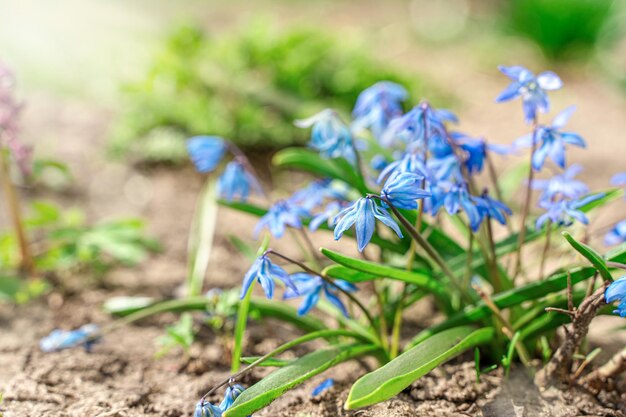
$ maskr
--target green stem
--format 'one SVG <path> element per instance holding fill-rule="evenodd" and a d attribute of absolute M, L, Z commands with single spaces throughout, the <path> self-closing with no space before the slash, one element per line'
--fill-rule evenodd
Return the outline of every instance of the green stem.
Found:
<path fill-rule="evenodd" d="M 342 329 L 332 330 L 322 330 L 310 333 L 295 339 L 282 345 L 258 359 L 245 368 L 233 374 L 226 379 L 214 386 L 207 393 L 203 395 L 200 401 L 202 401 L 218 389 L 227 384 L 231 381 L 239 379 L 243 376 L 251 371 L 255 367 L 267 360 L 288 350 L 300 344 L 317 339 L 321 338 L 342 336 L 351 337 L 361 341 L 370 342 L 357 333 Z"/>
<path fill-rule="evenodd" d="M 231 365 L 231 372 L 237 372 L 241 366 L 241 362 L 240 360 L 243 349 L 243 342 L 246 329 L 250 304 L 254 286 L 254 282 L 250 286 L 243 300 L 239 303 L 234 335 L 234 342 Z"/>

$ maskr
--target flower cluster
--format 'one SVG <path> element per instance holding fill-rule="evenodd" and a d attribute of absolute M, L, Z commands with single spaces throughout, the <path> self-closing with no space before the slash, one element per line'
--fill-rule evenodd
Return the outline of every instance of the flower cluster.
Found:
<path fill-rule="evenodd" d="M 7 147 L 13 159 L 16 163 L 23 175 L 29 175 L 32 169 L 31 162 L 32 149 L 18 141 L 18 120 L 20 111 L 22 107 L 15 95 L 15 78 L 13 73 L 5 64 L 0 63 L 0 147 Z"/>
<path fill-rule="evenodd" d="M 237 398 L 245 389 L 244 387 L 239 384 L 234 384 L 227 387 L 223 400 L 218 407 L 201 399 L 196 405 L 193 417 L 221 417 L 224 412 L 231 407 Z"/>

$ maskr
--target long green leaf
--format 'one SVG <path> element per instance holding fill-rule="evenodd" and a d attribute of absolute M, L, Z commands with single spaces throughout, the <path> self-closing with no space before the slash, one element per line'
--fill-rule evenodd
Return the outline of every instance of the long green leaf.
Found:
<path fill-rule="evenodd" d="M 476 330 L 468 325 L 451 329 L 428 338 L 420 344 L 405 352 L 382 367 L 361 377 L 352 387 L 346 403 L 346 409 L 354 409 L 378 403 L 393 397 L 419 378 L 439 365 L 466 350 L 489 341 L 495 336 L 494 328 L 489 327 Z"/>
<path fill-rule="evenodd" d="M 369 345 L 359 345 L 349 344 L 315 351 L 296 360 L 288 365 L 276 370 L 260 381 L 244 391 L 235 401 L 233 405 L 224 413 L 224 417 L 245 417 L 266 406 L 288 390 L 333 366 L 350 359 L 366 355 L 376 350 L 376 347 Z"/>
<path fill-rule="evenodd" d="M 571 246 L 589 261 L 598 271 L 604 280 L 612 281 L 613 280 L 610 272 L 604 260 L 601 255 L 597 253 L 594 249 L 587 245 L 577 240 L 567 231 L 563 231 L 562 234 Z"/>
<path fill-rule="evenodd" d="M 435 280 L 429 272 L 425 270 L 419 272 L 400 269 L 369 261 L 353 258 L 325 248 L 321 248 L 320 250 L 324 256 L 337 263 L 346 267 L 372 275 L 376 275 L 380 277 L 384 277 L 409 283 L 435 294 L 438 298 L 446 300 L 450 297 L 439 281 Z"/>

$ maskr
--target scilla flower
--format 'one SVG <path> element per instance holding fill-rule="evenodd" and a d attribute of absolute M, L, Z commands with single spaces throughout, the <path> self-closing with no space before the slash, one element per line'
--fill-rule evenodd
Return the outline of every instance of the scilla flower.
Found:
<path fill-rule="evenodd" d="M 328 158 L 333 158 L 344 157 L 350 161 L 354 161 L 353 139 L 349 128 L 340 118 L 336 111 L 330 109 L 326 109 L 307 119 L 295 121 L 296 126 L 303 128 L 312 127 L 311 140 L 309 146 L 319 152 L 321 156 Z"/>
<path fill-rule="evenodd" d="M 88 351 L 96 341 L 99 331 L 99 326 L 92 324 L 87 324 L 76 330 L 69 331 L 57 329 L 53 330 L 49 335 L 40 340 L 40 349 L 44 352 L 48 353 L 83 345 Z"/>
<path fill-rule="evenodd" d="M 604 240 L 605 245 L 610 246 L 620 244 L 626 242 L 626 220 L 622 220 L 613 226 L 613 228 L 605 235 Z"/>
<path fill-rule="evenodd" d="M 286 200 L 279 200 L 269 208 L 268 212 L 260 219 L 255 228 L 254 235 L 256 238 L 263 228 L 268 228 L 270 232 L 274 237 L 279 238 L 283 236 L 287 226 L 293 227 L 298 229 L 302 228 L 302 217 L 308 216 L 308 212 L 296 205 Z"/>
<path fill-rule="evenodd" d="M 459 184 L 451 186 L 453 187 L 446 193 L 444 200 L 444 205 L 448 213 L 452 215 L 457 214 L 461 208 L 466 213 L 472 230 L 475 231 L 479 228 L 483 217 L 481 215 L 474 202 L 470 196 L 465 185 L 457 185 Z"/>
<path fill-rule="evenodd" d="M 333 225 L 334 218 L 346 205 L 346 203 L 342 201 L 332 201 L 327 204 L 323 211 L 314 216 L 311 220 L 309 224 L 309 229 L 312 231 L 316 231 L 325 221 L 329 227 Z"/>
<path fill-rule="evenodd" d="M 220 408 L 208 402 L 202 400 L 196 404 L 196 406 L 193 417 L 221 417 L 223 413 Z"/>
<path fill-rule="evenodd" d="M 452 112 L 442 109 L 433 109 L 427 102 L 422 102 L 402 116 L 391 121 L 382 138 L 381 143 L 386 146 L 393 144 L 394 140 L 397 138 L 409 144 L 416 143 L 423 146 L 428 142 L 437 138 L 445 138 L 446 135 L 445 122 L 457 122 L 458 120 Z"/>
<path fill-rule="evenodd" d="M 611 184 L 616 186 L 620 186 L 622 187 L 626 185 L 626 172 L 622 172 L 615 175 L 611 178 Z"/>
<path fill-rule="evenodd" d="M 314 388 L 311 394 L 312 398 L 320 395 L 334 386 L 334 381 L 332 378 L 328 378 Z"/>
<path fill-rule="evenodd" d="M 570 200 L 576 199 L 588 193 L 589 189 L 587 185 L 581 181 L 573 178 L 582 171 L 582 166 L 574 164 L 569 167 L 561 174 L 555 175 L 551 178 L 546 180 L 542 179 L 533 180 L 532 185 L 533 189 L 543 191 L 540 198 L 542 200 L 552 200 L 556 197 L 561 197 Z"/>
<path fill-rule="evenodd" d="M 512 148 L 504 145 L 490 144 L 481 138 L 474 138 L 459 132 L 452 132 L 450 135 L 451 139 L 466 153 L 465 166 L 470 174 L 478 173 L 483 170 L 485 160 L 487 157 L 487 152 L 493 152 L 502 155 L 512 152 Z"/>
<path fill-rule="evenodd" d="M 272 299 L 275 285 L 274 280 L 278 279 L 285 283 L 285 285 L 297 294 L 298 290 L 294 285 L 288 273 L 281 267 L 272 263 L 270 259 L 267 255 L 262 255 L 256 260 L 245 275 L 242 286 L 241 299 L 243 299 L 248 291 L 254 280 L 257 280 L 261 285 L 268 299 Z"/>
<path fill-rule="evenodd" d="M 513 81 L 496 99 L 496 102 L 505 102 L 521 96 L 523 103 L 523 109 L 526 122 L 529 123 L 536 120 L 538 111 L 545 113 L 549 111 L 549 100 L 546 91 L 557 90 L 561 88 L 563 84 L 560 78 L 553 72 L 549 71 L 543 72 L 537 76 L 527 69 L 521 66 L 498 66 L 499 70 Z"/>
<path fill-rule="evenodd" d="M 558 226 L 570 226 L 576 221 L 586 225 L 589 221 L 584 212 L 580 210 L 580 208 L 591 202 L 603 197 L 603 192 L 585 197 L 581 199 L 577 200 L 542 201 L 539 202 L 539 206 L 547 211 L 539 217 L 536 222 L 536 229 L 540 229 L 549 220 L 554 224 Z"/>
<path fill-rule="evenodd" d="M 299 273 L 291 274 L 290 277 L 297 291 L 297 292 L 290 288 L 285 291 L 284 300 L 295 298 L 301 296 L 305 297 L 298 310 L 298 315 L 305 315 L 319 302 L 322 292 L 330 302 L 340 310 L 344 316 L 348 317 L 348 311 L 338 295 L 338 289 L 331 284 L 325 281 L 320 277 L 307 273 L 301 272 Z M 335 285 L 345 291 L 352 292 L 357 291 L 357 288 L 351 283 L 341 280 L 334 280 Z"/>
<path fill-rule="evenodd" d="M 353 115 L 354 121 L 352 125 L 354 130 L 365 129 L 370 129 L 375 138 L 380 138 L 391 120 L 402 115 L 402 107 L 401 102 L 405 100 L 408 96 L 406 89 L 400 85 L 389 81 L 381 81 L 366 89 L 358 96 L 352 115 Z"/>
<path fill-rule="evenodd" d="M 373 201 L 371 197 L 365 197 L 358 200 L 348 207 L 342 210 L 335 218 L 336 225 L 334 231 L 334 236 L 335 240 L 339 240 L 345 231 L 355 226 L 357 244 L 359 252 L 362 252 L 372 238 L 375 228 L 375 220 L 377 219 L 390 228 L 401 238 L 402 234 L 400 228 L 385 209 L 379 206 Z"/>
<path fill-rule="evenodd" d="M 566 167 L 565 146 L 567 144 L 584 148 L 586 144 L 581 136 L 572 132 L 563 132 L 559 130 L 565 126 L 575 109 L 575 106 L 570 106 L 557 115 L 550 126 L 538 126 L 533 133 L 522 137 L 515 141 L 514 147 L 531 147 L 534 141 L 538 147 L 532 157 L 532 166 L 537 171 L 541 170 L 548 156 L 561 168 Z"/>
<path fill-rule="evenodd" d="M 242 385 L 238 384 L 233 385 L 228 387 L 225 392 L 223 400 L 219 407 L 223 411 L 225 411 L 231 407 L 237 398 L 245 389 Z"/>
<path fill-rule="evenodd" d="M 206 173 L 215 170 L 225 153 L 227 145 L 224 139 L 216 136 L 197 136 L 190 138 L 187 142 L 187 149 L 191 159 L 199 172 Z"/>
<path fill-rule="evenodd" d="M 391 202 L 395 207 L 405 209 L 417 209 L 418 205 L 416 200 L 431 196 L 431 193 L 421 188 L 421 184 L 424 177 L 417 174 L 404 172 L 392 175 L 385 184 L 381 192 L 381 197 Z"/>
<path fill-rule="evenodd" d="M 377 183 L 381 183 L 385 178 L 390 177 L 398 173 L 406 172 L 420 175 L 424 177 L 428 177 L 428 171 L 421 156 L 414 152 L 408 152 L 401 157 L 400 159 L 389 164 L 381 171 L 377 180 Z"/>
<path fill-rule="evenodd" d="M 260 185 L 255 177 L 247 170 L 243 164 L 236 160 L 233 160 L 227 164 L 223 172 L 218 181 L 218 192 L 220 196 L 230 202 L 236 199 L 246 202 L 251 190 L 258 194 L 263 194 Z"/>
<path fill-rule="evenodd" d="M 622 317 L 626 317 L 626 276 L 624 276 L 615 281 L 609 285 L 605 292 L 605 300 L 607 304 L 619 301 L 617 308 L 614 312 L 618 314 Z"/>
<path fill-rule="evenodd" d="M 504 226 L 506 223 L 506 215 L 512 215 L 511 209 L 503 203 L 490 197 L 489 195 L 485 193 L 480 197 L 472 197 L 472 201 L 474 202 L 482 221 L 486 217 L 494 219 Z"/>

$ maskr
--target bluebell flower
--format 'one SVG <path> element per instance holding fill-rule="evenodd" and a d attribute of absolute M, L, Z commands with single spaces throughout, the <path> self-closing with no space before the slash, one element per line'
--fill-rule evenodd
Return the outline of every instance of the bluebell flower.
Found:
<path fill-rule="evenodd" d="M 343 201 L 332 201 L 326 205 L 323 211 L 315 215 L 311 220 L 309 224 L 309 229 L 312 231 L 316 231 L 325 221 L 329 227 L 334 225 L 334 220 L 338 213 L 343 209 L 344 209 L 347 203 Z"/>
<path fill-rule="evenodd" d="M 319 152 L 322 157 L 329 158 L 337 158 L 342 157 L 354 163 L 355 158 L 353 140 L 351 132 L 349 128 L 340 118 L 336 111 L 330 109 L 326 109 L 307 119 L 295 121 L 296 126 L 303 128 L 312 127 L 311 139 L 309 143 L 310 147 Z"/>
<path fill-rule="evenodd" d="M 390 121 L 402 115 L 402 107 L 401 102 L 405 100 L 408 96 L 406 89 L 400 85 L 396 83 L 388 81 L 381 81 L 366 89 L 359 95 L 352 113 L 354 119 L 353 126 L 353 130 L 366 129 L 370 129 L 375 138 L 381 138 Z"/>
<path fill-rule="evenodd" d="M 605 292 L 605 300 L 607 304 L 619 301 L 619 304 L 614 312 L 618 314 L 622 317 L 626 317 L 626 276 L 624 276 L 611 283 L 607 288 Z"/>
<path fill-rule="evenodd" d="M 381 191 L 381 196 L 391 202 L 395 207 L 403 209 L 417 209 L 418 205 L 416 200 L 431 196 L 431 193 L 421 188 L 421 184 L 424 178 L 423 176 L 417 174 L 404 172 L 392 175 L 387 181 Z"/>
<path fill-rule="evenodd" d="M 471 174 L 482 172 L 485 160 L 487 156 L 487 152 L 493 152 L 502 155 L 504 155 L 512 152 L 512 147 L 504 145 L 490 144 L 481 138 L 474 138 L 459 132 L 452 132 L 450 136 L 458 146 L 461 149 L 466 153 L 465 165 L 470 175 Z"/>
<path fill-rule="evenodd" d="M 611 179 L 610 183 L 613 185 L 618 186 L 622 186 L 626 185 L 626 172 L 622 172 L 622 173 L 615 174 Z"/>
<path fill-rule="evenodd" d="M 227 164 L 223 172 L 218 181 L 218 194 L 229 202 L 231 202 L 237 199 L 241 201 L 247 201 L 251 190 L 258 194 L 262 194 L 262 190 L 260 185 L 256 178 L 247 170 L 243 164 L 238 161 L 234 160 Z"/>
<path fill-rule="evenodd" d="M 549 100 L 546 91 L 557 90 L 561 88 L 563 84 L 561 80 L 554 72 L 548 71 L 543 72 L 536 76 L 529 70 L 521 66 L 499 66 L 498 69 L 513 81 L 496 99 L 496 102 L 505 102 L 521 96 L 523 103 L 523 109 L 526 122 L 529 123 L 536 120 L 538 111 L 545 113 L 549 111 Z"/>
<path fill-rule="evenodd" d="M 48 353 L 83 345 L 86 350 L 90 350 L 91 346 L 97 341 L 97 337 L 100 331 L 99 327 L 94 324 L 87 324 L 75 330 L 69 331 L 57 329 L 53 330 L 49 335 L 41 339 L 40 344 L 40 348 L 42 351 Z"/>
<path fill-rule="evenodd" d="M 238 384 L 233 385 L 228 387 L 225 392 L 223 400 L 219 407 L 223 412 L 230 408 L 233 404 L 237 398 L 245 389 L 242 385 Z"/>
<path fill-rule="evenodd" d="M 254 233 L 255 239 L 263 228 L 267 228 L 274 237 L 279 238 L 283 236 L 287 226 L 299 229 L 302 228 L 302 218 L 308 216 L 308 212 L 302 208 L 286 200 L 279 200 L 269 208 L 268 212 L 260 219 L 255 228 Z"/>
<path fill-rule="evenodd" d="M 613 228 L 605 235 L 604 240 L 604 245 L 610 246 L 620 244 L 626 242 L 626 220 L 622 220 L 613 226 Z"/>
<path fill-rule="evenodd" d="M 336 183 L 328 179 L 322 179 L 311 182 L 307 187 L 295 192 L 288 200 L 289 203 L 298 206 L 306 212 L 310 212 L 321 205 L 327 199 L 344 199 L 347 191 L 343 183 Z"/>
<path fill-rule="evenodd" d="M 537 171 L 541 170 L 548 156 L 557 164 L 562 168 L 566 167 L 565 145 L 568 144 L 584 148 L 586 147 L 585 142 L 581 136 L 575 133 L 559 131 L 565 126 L 575 109 L 575 106 L 570 106 L 557 115 L 550 126 L 538 126 L 532 134 L 526 135 L 515 141 L 514 147 L 531 147 L 534 141 L 538 147 L 532 157 L 532 166 Z"/>
<path fill-rule="evenodd" d="M 221 417 L 223 413 L 220 408 L 208 402 L 201 400 L 196 405 L 193 417 Z"/>
<path fill-rule="evenodd" d="M 478 230 L 482 221 L 482 217 L 467 189 L 466 185 L 462 184 L 454 184 L 446 194 L 444 200 L 444 205 L 448 213 L 452 215 L 457 214 L 461 209 L 464 211 L 468 218 L 471 229 L 474 231 Z"/>
<path fill-rule="evenodd" d="M 482 220 L 486 217 L 494 219 L 504 226 L 507 220 L 505 215 L 512 215 L 511 209 L 502 202 L 492 198 L 486 193 L 479 197 L 472 196 L 472 200 L 474 203 Z"/>
<path fill-rule="evenodd" d="M 459 120 L 452 112 L 442 109 L 433 109 L 427 102 L 422 102 L 402 116 L 392 120 L 389 124 L 382 137 L 381 144 L 389 147 L 397 138 L 408 144 L 416 143 L 423 147 L 431 142 L 439 144 L 445 143 L 447 132 L 445 125 L 446 121 L 455 123 Z"/>
<path fill-rule="evenodd" d="M 599 193 L 576 200 L 566 200 L 552 201 L 544 200 L 539 202 L 539 206 L 547 211 L 539 217 L 536 222 L 536 229 L 540 229 L 549 220 L 557 226 L 570 226 L 576 221 L 586 225 L 589 221 L 584 212 L 580 210 L 580 208 L 591 202 L 603 197 L 604 193 Z"/>
<path fill-rule="evenodd" d="M 284 300 L 295 298 L 301 296 L 305 297 L 298 310 L 298 315 L 302 316 L 307 314 L 318 302 L 323 291 L 329 302 L 336 306 L 340 310 L 344 316 L 348 317 L 348 311 L 338 295 L 338 289 L 318 276 L 307 273 L 302 272 L 289 275 L 297 291 L 289 288 L 284 292 Z M 357 288 L 351 283 L 341 280 L 334 280 L 335 285 L 345 291 L 350 292 L 357 291 Z"/>
<path fill-rule="evenodd" d="M 588 193 L 589 189 L 587 185 L 581 181 L 573 178 L 582 171 L 582 167 L 578 164 L 574 164 L 569 167 L 561 174 L 555 175 L 551 178 L 546 180 L 542 179 L 532 180 L 532 189 L 543 191 L 540 200 L 553 200 L 558 197 L 570 200 L 576 199 Z"/>
<path fill-rule="evenodd" d="M 376 154 L 371 158 L 370 163 L 370 167 L 376 171 L 381 171 L 388 165 L 388 161 L 387 160 L 384 156 L 380 154 Z"/>
<path fill-rule="evenodd" d="M 343 233 L 354 225 L 355 227 L 358 250 L 362 252 L 371 239 L 375 230 L 375 220 L 377 219 L 390 228 L 402 239 L 402 234 L 400 228 L 385 209 L 379 206 L 369 197 L 365 197 L 358 200 L 348 207 L 342 210 L 335 218 L 336 225 L 334 231 L 334 237 L 336 241 L 342 237 Z"/>
<path fill-rule="evenodd" d="M 334 381 L 332 378 L 328 378 L 314 388 L 311 394 L 312 398 L 320 395 L 334 386 Z"/>
<path fill-rule="evenodd" d="M 281 281 L 289 288 L 290 288 L 297 293 L 298 292 L 287 272 L 279 266 L 272 263 L 270 259 L 267 255 L 263 255 L 257 258 L 245 275 L 242 286 L 241 299 L 243 299 L 248 291 L 254 280 L 257 280 L 261 285 L 268 299 L 273 299 L 274 285 L 275 285 L 274 280 L 277 279 Z"/>
<path fill-rule="evenodd" d="M 198 136 L 190 138 L 187 142 L 187 149 L 191 159 L 199 172 L 204 173 L 214 171 L 224 156 L 227 146 L 224 139 L 216 136 Z"/>
<path fill-rule="evenodd" d="M 389 164 L 381 171 L 376 183 L 381 183 L 386 178 L 396 174 L 405 172 L 417 174 L 427 178 L 430 176 L 427 168 L 421 156 L 414 152 L 407 152 L 400 159 Z"/>

